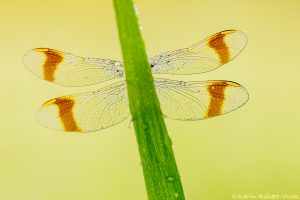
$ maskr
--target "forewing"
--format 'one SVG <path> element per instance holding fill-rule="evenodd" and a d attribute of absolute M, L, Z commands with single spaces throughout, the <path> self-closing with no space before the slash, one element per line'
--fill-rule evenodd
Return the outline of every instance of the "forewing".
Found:
<path fill-rule="evenodd" d="M 240 107 L 246 103 L 248 99 L 248 94 L 245 88 L 237 83 L 229 81 L 223 81 L 219 80 L 215 81 L 187 82 L 163 79 L 156 79 L 155 82 L 156 89 L 160 103 L 163 115 L 167 118 L 181 120 L 195 120 L 204 119 L 221 115 L 232 111 Z"/>
<path fill-rule="evenodd" d="M 37 48 L 27 52 L 23 58 L 23 62 L 26 67 L 34 74 L 39 77 L 47 81 L 55 83 L 60 85 L 67 86 L 77 86 L 90 85 L 105 81 L 116 78 L 123 77 L 123 67 L 121 62 L 106 59 L 90 58 L 83 58 L 69 53 L 65 53 L 57 50 L 46 48 Z"/>
<path fill-rule="evenodd" d="M 247 43 L 247 38 L 245 34 L 240 31 L 234 30 L 227 30 L 215 34 L 198 43 L 194 44 L 187 48 L 177 50 L 163 53 L 150 59 L 153 74 L 190 74 L 207 72 L 213 70 L 226 63 L 230 61 L 238 55 L 243 49 Z"/>
<path fill-rule="evenodd" d="M 57 130 L 71 132 L 88 132 L 100 130 L 114 125 L 121 122 L 130 115 L 129 111 L 127 95 L 125 82 L 123 81 L 92 92 L 73 95 L 56 98 L 44 103 L 37 113 L 37 121 L 44 126 Z"/>

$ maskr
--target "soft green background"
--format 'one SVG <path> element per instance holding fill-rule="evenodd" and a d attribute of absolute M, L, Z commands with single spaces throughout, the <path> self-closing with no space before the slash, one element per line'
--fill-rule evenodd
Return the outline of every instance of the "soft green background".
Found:
<path fill-rule="evenodd" d="M 224 79 L 232 80 L 243 84 L 250 93 L 250 100 L 244 107 L 227 115 L 203 121 L 189 122 L 166 120 L 169 132 L 171 136 L 187 199 L 192 200 L 231 200 L 233 194 L 300 194 L 300 123 L 299 119 L 300 109 L 299 51 L 300 41 L 300 2 L 296 0 L 282 1 L 265 1 L 251 0 L 245 1 L 173 0 L 137 0 L 143 33 L 149 55 L 154 55 L 163 51 L 186 47 L 216 32 L 231 28 L 242 30 L 249 36 L 248 46 L 234 61 L 215 71 L 200 75 L 172 77 L 176 79 L 189 80 Z M 20 1 L 1 1 L 0 6 L 1 27 L 0 36 L 1 101 L 0 108 L 0 200 L 121 200 L 143 200 L 147 198 L 133 128 L 129 128 L 130 119 L 116 126 L 91 134 L 64 134 L 39 126 L 35 120 L 35 111 L 44 101 L 57 96 L 99 88 L 101 85 L 79 88 L 68 88 L 52 85 L 33 76 L 23 66 L 21 60 L 24 53 L 31 48 L 40 47 L 49 47 L 84 56 L 121 59 L 121 54 L 113 8 L 111 0 L 83 0 L 78 1 L 56 0 L 48 1 L 32 0 Z"/>

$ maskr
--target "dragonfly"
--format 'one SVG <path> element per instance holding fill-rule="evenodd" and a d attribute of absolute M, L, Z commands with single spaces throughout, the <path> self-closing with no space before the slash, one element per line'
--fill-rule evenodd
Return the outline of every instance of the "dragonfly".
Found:
<path fill-rule="evenodd" d="M 64 86 L 87 86 L 114 79 L 121 78 L 121 80 L 117 82 L 94 91 L 54 98 L 46 102 L 41 106 L 36 115 L 37 121 L 42 125 L 52 129 L 69 132 L 92 132 L 113 126 L 121 122 L 130 116 L 124 69 L 122 62 L 108 59 L 82 57 L 72 54 L 48 48 L 36 48 L 27 52 L 23 58 L 23 62 L 27 69 L 35 75 L 49 82 Z M 166 118 L 180 120 L 197 120 L 206 119 L 228 113 L 239 108 L 248 101 L 248 92 L 243 86 L 233 81 L 221 80 L 195 81 L 183 81 L 158 78 L 154 78 L 154 83 L 161 108 L 163 116 Z M 247 43 L 247 37 L 243 32 L 236 30 L 224 30 L 186 48 L 171 51 L 167 51 L 150 58 L 150 65 L 153 74 L 169 74 L 173 75 L 188 74 L 197 74 L 212 71 L 227 63 L 237 56 L 243 50 Z"/>

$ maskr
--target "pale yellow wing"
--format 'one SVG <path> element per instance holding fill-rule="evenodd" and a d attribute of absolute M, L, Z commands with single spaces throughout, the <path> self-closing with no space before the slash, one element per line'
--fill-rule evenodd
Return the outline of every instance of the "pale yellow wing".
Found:
<path fill-rule="evenodd" d="M 112 126 L 121 122 L 130 115 L 129 111 L 126 88 L 125 82 L 123 81 L 92 92 L 66 96 L 53 99 L 43 104 L 43 106 L 37 111 L 37 121 L 44 126 L 52 129 L 70 132 L 88 132 L 100 130 Z"/>
<path fill-rule="evenodd" d="M 41 78 L 50 82 L 65 86 L 80 86 L 89 85 L 117 78 L 124 77 L 124 69 L 121 62 L 107 59 L 93 58 L 85 58 L 77 56 L 73 54 L 67 53 L 52 49 L 46 48 L 37 48 L 27 52 L 23 59 L 24 64 L 32 73 Z M 159 55 L 155 56 L 150 59 L 153 74 L 186 74 L 201 73 L 213 70 L 222 65 L 228 62 L 238 55 L 246 45 L 247 41 L 246 35 L 240 31 L 234 30 L 226 30 L 213 35 L 206 39 L 187 48 L 177 50 L 163 53 Z"/>
<path fill-rule="evenodd" d="M 93 92 L 72 95 L 56 98 L 44 103 L 37 113 L 37 119 L 39 123 L 46 127 L 58 130 L 70 132 L 88 132 L 100 130 L 114 125 L 121 122 L 130 115 L 129 110 L 125 81 L 117 83 Z M 224 114 L 232 111 L 240 107 L 246 103 L 248 99 L 248 92 L 240 85 L 230 81 L 213 81 L 187 82 L 164 79 L 155 79 L 155 85 L 163 115 L 167 118 L 181 120 L 197 120 L 204 119 Z"/>
<path fill-rule="evenodd" d="M 235 82 L 218 80 L 216 81 L 187 82 L 164 79 L 156 79 L 155 82 L 156 89 L 160 103 L 163 115 L 167 118 L 181 120 L 199 120 L 221 115 L 232 111 L 244 105 L 248 100 L 248 94 L 245 88 Z"/>
<path fill-rule="evenodd" d="M 243 32 L 235 30 L 227 30 L 220 32 L 213 35 L 200 42 L 190 46 L 190 47 L 173 51 L 165 52 L 150 59 L 153 74 L 190 74 L 207 72 L 213 70 L 226 63 L 230 61 L 234 58 L 243 50 L 247 43 L 247 37 Z"/>
<path fill-rule="evenodd" d="M 107 59 L 93 58 L 85 58 L 77 56 L 73 54 L 67 53 L 52 49 L 46 48 L 37 48 L 27 52 L 23 58 L 23 62 L 26 67 L 34 74 L 39 77 L 47 81 L 55 83 L 64 86 L 77 86 L 90 85 L 101 82 L 109 80 L 116 78 L 124 77 L 123 67 L 121 62 Z"/>

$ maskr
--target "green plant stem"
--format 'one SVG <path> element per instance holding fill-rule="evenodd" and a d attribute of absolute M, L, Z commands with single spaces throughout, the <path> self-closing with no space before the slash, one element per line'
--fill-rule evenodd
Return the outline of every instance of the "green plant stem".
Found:
<path fill-rule="evenodd" d="M 155 89 L 148 58 L 145 51 L 145 48 L 139 28 L 138 20 L 135 13 L 132 0 L 114 0 L 114 4 L 122 51 L 126 77 L 127 88 L 130 110 L 132 117 L 140 155 L 148 197 L 149 200 L 185 200 L 184 193 L 172 148 L 172 144 L 166 128 Z"/>

